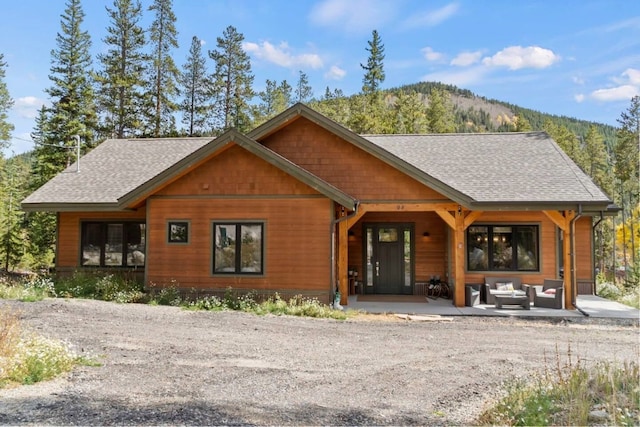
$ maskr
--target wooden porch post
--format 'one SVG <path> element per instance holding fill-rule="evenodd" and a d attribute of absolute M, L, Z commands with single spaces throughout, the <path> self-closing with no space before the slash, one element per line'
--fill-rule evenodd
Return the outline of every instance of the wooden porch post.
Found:
<path fill-rule="evenodd" d="M 572 246 L 571 241 L 573 233 L 571 227 L 573 218 L 575 218 L 575 211 L 568 210 L 561 214 L 557 211 L 543 211 L 562 231 L 563 240 L 562 251 L 564 274 L 563 280 L 564 284 L 564 303 L 566 309 L 576 309 L 573 304 L 574 284 L 575 268 L 571 251 Z"/>
<path fill-rule="evenodd" d="M 454 241 L 454 276 L 455 280 L 454 295 L 454 305 L 457 307 L 463 307 L 465 304 L 465 272 L 464 268 L 465 264 L 464 232 L 465 228 L 464 223 L 465 218 L 461 209 L 460 208 L 456 211 L 455 218 Z"/>
<path fill-rule="evenodd" d="M 339 291 L 341 295 L 340 304 L 346 306 L 348 303 L 348 226 L 347 221 L 338 222 L 338 256 L 337 275 L 339 286 Z"/>

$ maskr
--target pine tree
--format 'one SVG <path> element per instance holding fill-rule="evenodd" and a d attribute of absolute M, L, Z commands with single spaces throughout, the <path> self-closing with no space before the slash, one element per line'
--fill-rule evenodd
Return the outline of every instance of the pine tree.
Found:
<path fill-rule="evenodd" d="M 81 141 L 83 150 L 95 146 L 94 133 L 97 127 L 97 120 L 93 88 L 88 77 L 91 73 L 90 38 L 89 34 L 81 29 L 84 18 L 80 0 L 67 0 L 65 12 L 61 15 L 61 32 L 57 34 L 56 40 L 57 48 L 51 52 L 52 62 L 50 78 L 52 85 L 47 91 L 51 101 L 51 108 L 42 108 L 37 120 L 35 133 L 37 137 L 35 150 L 34 171 L 30 187 L 34 190 L 76 160 L 76 144 Z M 40 213 L 30 216 L 28 228 L 32 254 L 44 263 L 52 252 L 55 239 L 55 215 L 48 213 Z"/>
<path fill-rule="evenodd" d="M 289 107 L 292 103 L 292 88 L 285 79 L 279 86 L 276 81 L 268 80 L 266 82 L 265 90 L 257 94 L 262 102 L 255 108 L 254 121 L 254 125 L 256 126 L 274 117 Z"/>
<path fill-rule="evenodd" d="M 0 171 L 0 193 L 3 197 L 3 209 L 0 213 L 0 259 L 5 270 L 8 271 L 16 266 L 20 261 L 24 252 L 25 246 L 23 223 L 24 214 L 20 208 L 20 201 L 23 197 L 25 191 L 29 165 L 21 156 L 15 156 L 5 162 L 5 166 Z"/>
<path fill-rule="evenodd" d="M 604 139 L 595 125 L 591 125 L 584 140 L 585 171 L 594 181 L 602 189 L 610 194 L 613 188 L 612 175 L 610 174 L 608 154 L 604 143 Z"/>
<path fill-rule="evenodd" d="M 101 113 L 103 117 L 102 132 L 109 137 L 123 138 L 141 135 L 143 128 L 142 124 L 143 116 L 144 96 L 142 92 L 144 85 L 144 66 L 148 58 L 144 52 L 145 40 L 144 31 L 138 24 L 142 15 L 141 3 L 137 0 L 114 0 L 113 9 L 107 8 L 111 24 L 107 29 L 108 34 L 103 41 L 108 47 L 106 54 L 99 54 L 98 59 L 102 66 L 102 71 L 96 76 L 97 90 Z"/>
<path fill-rule="evenodd" d="M 5 69 L 7 65 L 4 61 L 4 56 L 0 52 L 0 157 L 2 157 L 2 149 L 8 147 L 11 136 L 11 133 L 14 129 L 14 125 L 8 122 L 8 112 L 13 105 L 13 101 L 10 95 L 5 82 Z"/>
<path fill-rule="evenodd" d="M 543 128 L 558 144 L 565 154 L 566 154 L 579 166 L 584 170 L 586 169 L 585 165 L 586 163 L 583 149 L 580 145 L 580 142 L 576 135 L 564 126 L 556 124 L 549 119 L 544 122 Z"/>
<path fill-rule="evenodd" d="M 182 92 L 184 96 L 181 106 L 183 117 L 182 121 L 187 127 L 187 135 L 192 136 L 204 135 L 207 131 L 206 128 L 210 121 L 212 111 L 211 100 L 212 98 L 210 84 L 206 67 L 206 60 L 202 53 L 202 44 L 200 38 L 193 36 L 191 45 L 186 63 L 184 64 L 181 79 Z"/>
<path fill-rule="evenodd" d="M 434 87 L 431 91 L 429 97 L 429 101 L 426 112 L 427 131 L 433 133 L 450 133 L 455 132 L 455 117 L 452 103 L 451 102 L 449 92 Z"/>
<path fill-rule="evenodd" d="M 150 27 L 149 34 L 152 51 L 149 69 L 149 92 L 151 107 L 149 113 L 148 125 L 150 134 L 155 137 L 164 136 L 176 133 L 174 113 L 178 108 L 174 100 L 179 95 L 178 84 L 180 73 L 171 56 L 172 49 L 178 49 L 177 32 L 175 25 L 176 17 L 172 9 L 172 0 L 155 0 L 149 8 L 150 11 L 155 11 L 155 18 Z"/>
<path fill-rule="evenodd" d="M 309 83 L 307 74 L 300 70 L 299 72 L 299 76 L 295 92 L 295 102 L 306 103 L 310 101 L 313 95 L 313 90 Z"/>
<path fill-rule="evenodd" d="M 252 88 L 254 77 L 251 71 L 251 65 L 249 57 L 241 46 L 245 37 L 232 26 L 228 26 L 223 33 L 223 37 L 217 37 L 217 49 L 208 52 L 211 59 L 215 61 L 215 69 L 212 79 L 214 86 L 213 90 L 216 96 L 215 115 L 218 130 L 223 130 L 234 127 L 241 131 L 245 131 L 251 128 L 249 103 L 254 95 Z"/>
<path fill-rule="evenodd" d="M 366 95 L 372 95 L 380 90 L 380 85 L 385 81 L 385 75 L 383 62 L 385 57 L 384 52 L 384 46 L 376 29 L 372 31 L 372 40 L 368 41 L 368 48 L 364 49 L 369 52 L 369 55 L 367 65 L 359 64 L 365 70 L 365 74 L 363 78 L 363 83 L 362 92 Z"/>
<path fill-rule="evenodd" d="M 401 91 L 398 96 L 394 105 L 395 119 L 394 133 L 407 134 L 416 134 L 427 132 L 426 114 L 426 106 L 422 99 L 421 95 L 413 90 L 407 92 Z"/>
<path fill-rule="evenodd" d="M 64 13 L 61 17 L 61 31 L 56 38 L 57 48 L 51 52 L 52 62 L 50 78 L 52 86 L 46 90 L 51 100 L 51 107 L 42 110 L 39 119 L 46 120 L 41 126 L 46 129 L 35 150 L 35 169 L 41 174 L 32 182 L 36 188 L 41 185 L 76 160 L 76 145 L 79 137 L 83 150 L 95 146 L 94 133 L 97 127 L 97 120 L 93 88 L 89 76 L 91 72 L 91 57 L 89 51 L 91 44 L 89 33 L 80 29 L 85 16 L 79 0 L 68 0 Z"/>

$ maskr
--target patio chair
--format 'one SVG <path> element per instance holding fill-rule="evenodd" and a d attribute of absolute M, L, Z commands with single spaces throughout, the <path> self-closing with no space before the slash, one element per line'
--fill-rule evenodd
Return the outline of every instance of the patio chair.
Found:
<path fill-rule="evenodd" d="M 549 279 L 545 279 L 542 286 L 531 286 L 530 289 L 532 296 L 534 307 L 561 309 L 563 308 L 563 280 Z"/>

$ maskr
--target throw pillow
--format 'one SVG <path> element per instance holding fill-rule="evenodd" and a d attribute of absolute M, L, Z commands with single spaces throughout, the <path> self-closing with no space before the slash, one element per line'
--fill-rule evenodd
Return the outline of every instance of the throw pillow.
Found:
<path fill-rule="evenodd" d="M 504 291 L 508 290 L 507 288 L 507 284 L 505 283 L 496 283 L 496 290 L 500 291 Z"/>
<path fill-rule="evenodd" d="M 556 293 L 556 289 L 554 288 L 550 288 L 546 290 L 542 293 L 549 295 L 555 295 Z"/>
<path fill-rule="evenodd" d="M 506 282 L 506 290 L 513 291 L 514 289 L 513 283 L 512 282 L 508 282 L 507 284 Z"/>

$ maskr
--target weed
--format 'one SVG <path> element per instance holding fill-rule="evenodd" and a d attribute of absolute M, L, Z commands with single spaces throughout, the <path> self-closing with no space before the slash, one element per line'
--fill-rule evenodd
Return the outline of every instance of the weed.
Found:
<path fill-rule="evenodd" d="M 506 396 L 493 407 L 483 412 L 478 421 L 483 425 L 535 425 L 539 426 L 556 425 L 587 425 L 591 424 L 636 425 L 640 424 L 640 371 L 637 362 L 626 362 L 622 364 L 614 364 L 607 362 L 599 362 L 588 368 L 583 360 L 572 361 L 569 347 L 568 362 L 562 365 L 557 355 L 554 370 L 547 369 L 543 375 L 534 377 L 532 381 L 517 380 L 507 385 Z M 606 419 L 592 419 L 595 410 Z"/>

